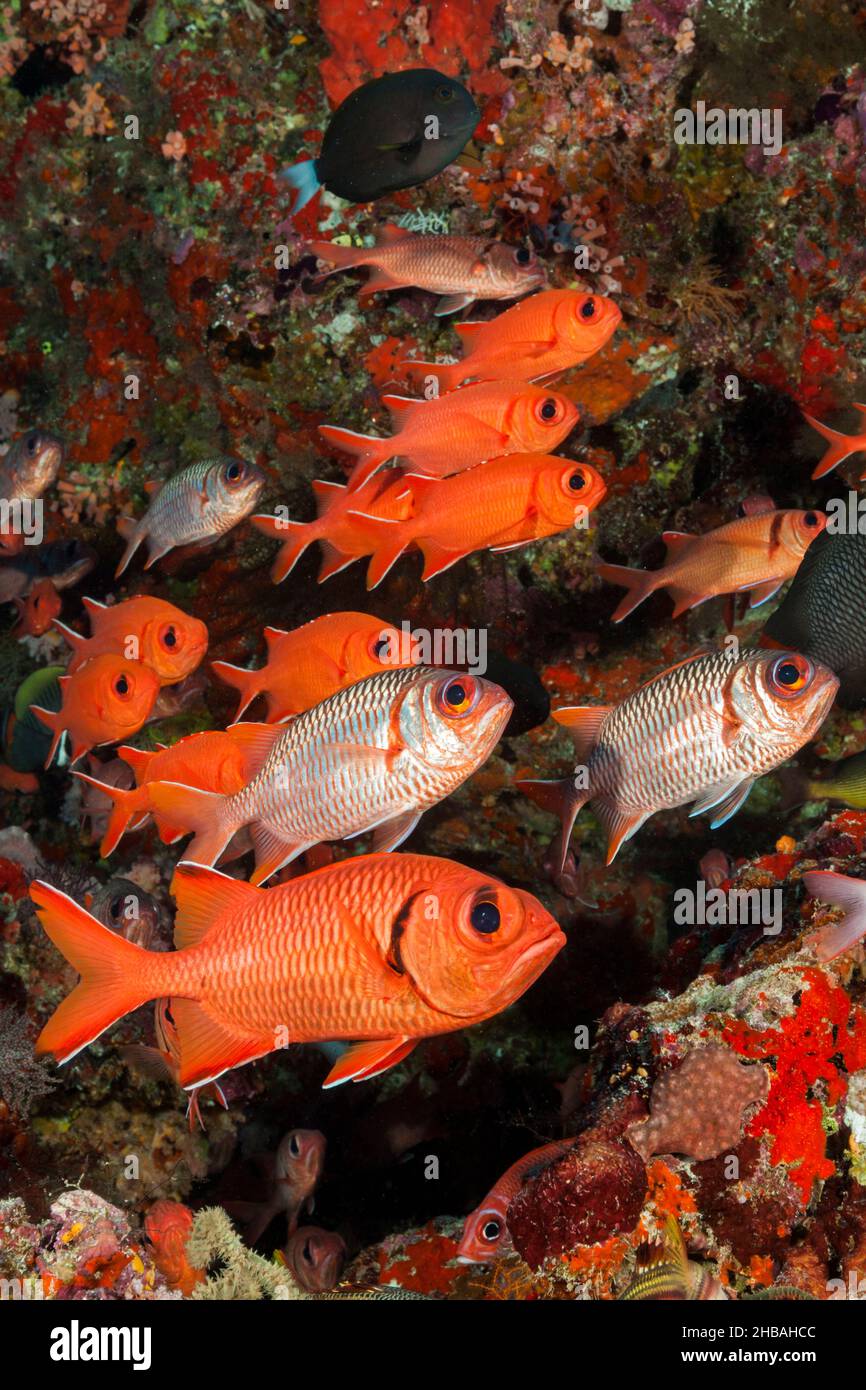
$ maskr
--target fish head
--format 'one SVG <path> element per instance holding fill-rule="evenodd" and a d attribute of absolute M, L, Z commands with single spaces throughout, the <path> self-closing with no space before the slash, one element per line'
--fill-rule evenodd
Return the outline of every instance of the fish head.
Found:
<path fill-rule="evenodd" d="M 493 1190 L 485 1199 L 466 1219 L 457 1252 L 457 1259 L 460 1264 L 490 1263 L 505 1254 L 513 1247 L 507 1225 L 507 1201 Z"/>
<path fill-rule="evenodd" d="M 589 464 L 548 456 L 538 456 L 538 470 L 534 487 L 534 499 L 540 513 L 545 521 L 563 530 L 571 526 L 584 525 L 586 516 L 603 501 L 608 490 L 598 471 Z"/>
<path fill-rule="evenodd" d="M 339 1281 L 346 1259 L 346 1244 L 337 1233 L 323 1230 L 315 1227 L 300 1227 L 293 1233 L 283 1251 L 284 1262 L 305 1289 L 312 1292 L 320 1292 L 332 1289 Z"/>
<path fill-rule="evenodd" d="M 457 864 L 441 860 L 435 878 L 409 902 L 402 920 L 404 926 L 397 945 L 400 966 L 426 1005 L 453 1019 L 484 1019 L 500 1011 L 519 998 L 540 975 L 566 941 L 556 921 L 533 896 Z"/>
<path fill-rule="evenodd" d="M 467 773 L 485 761 L 499 740 L 513 709 L 513 701 L 499 685 L 468 672 L 446 671 L 429 668 L 419 668 L 417 678 L 408 682 L 400 702 L 398 717 L 400 732 L 406 746 L 427 766 L 439 769 L 465 768 Z"/>
<path fill-rule="evenodd" d="M 532 248 L 525 246 L 516 247 L 495 241 L 485 252 L 482 258 L 490 281 L 501 293 L 516 297 L 530 292 L 546 283 L 546 273 Z"/>
<path fill-rule="evenodd" d="M 319 1130 L 295 1129 L 284 1136 L 277 1149 L 275 1172 L 277 1180 L 287 1185 L 300 1204 L 313 1193 L 323 1171 L 326 1148 L 326 1138 Z"/>
<path fill-rule="evenodd" d="M 253 510 L 265 485 L 265 476 L 261 469 L 255 464 L 233 456 L 224 456 L 214 462 L 209 471 L 205 486 L 208 496 L 212 498 L 226 515 L 241 520 Z"/>
<path fill-rule="evenodd" d="M 414 137 L 420 141 L 420 147 L 411 160 L 412 171 L 419 174 L 428 169 L 432 175 L 459 153 L 470 139 L 481 118 L 481 113 L 468 89 L 454 78 L 431 68 L 411 70 L 389 76 L 391 81 L 407 90 L 414 87 L 415 119 Z M 412 142 L 403 142 L 407 152 Z"/>
<path fill-rule="evenodd" d="M 207 650 L 209 638 L 208 629 L 202 621 L 186 614 L 172 605 L 159 602 L 152 618 L 147 620 L 142 631 L 140 648 L 142 660 L 156 671 L 162 684 L 174 684 L 181 681 L 198 667 Z"/>
<path fill-rule="evenodd" d="M 802 556 L 815 538 L 826 528 L 828 518 L 825 512 L 813 509 L 806 511 L 794 510 L 783 512 L 779 539 L 783 545 L 795 554 Z"/>
<path fill-rule="evenodd" d="M 550 452 L 571 432 L 580 417 L 577 408 L 564 394 L 548 389 L 530 385 L 518 388 L 510 411 L 509 430 L 517 451 L 534 452 Z"/>
<path fill-rule="evenodd" d="M 554 327 L 558 338 L 562 341 L 573 344 L 583 359 L 601 349 L 614 333 L 622 318 L 621 310 L 609 297 L 569 291 L 568 297 L 559 303 L 554 313 Z"/>
<path fill-rule="evenodd" d="M 64 444 L 59 437 L 41 429 L 32 429 L 21 436 L 11 447 L 0 467 L 20 493 L 34 497 L 40 496 L 56 479 L 64 458 Z"/>
<path fill-rule="evenodd" d="M 148 949 L 159 934 L 160 916 L 159 907 L 155 899 L 131 880 L 120 878 L 113 878 L 95 895 L 91 910 L 93 915 L 107 927 L 144 948 Z"/>
<path fill-rule="evenodd" d="M 50 579 L 43 579 L 36 584 L 26 602 L 26 619 L 28 632 L 34 636 L 41 636 L 50 628 L 53 621 L 60 613 L 62 604 L 59 594 Z"/>
<path fill-rule="evenodd" d="M 97 717 L 105 727 L 106 741 L 113 741 L 117 738 L 138 731 L 150 712 L 160 688 L 159 676 L 152 668 L 140 662 L 132 662 L 115 653 L 106 653 L 90 659 L 72 678 L 65 690 L 81 701 L 80 708 Z"/>
<path fill-rule="evenodd" d="M 761 651 L 749 653 L 747 658 L 737 663 L 727 681 L 726 702 L 755 737 L 776 747 L 782 756 L 789 756 L 811 739 L 826 718 L 839 687 L 838 677 L 825 666 L 793 651 Z"/>
<path fill-rule="evenodd" d="M 344 643 L 340 663 L 345 673 L 345 683 L 349 684 L 384 670 L 414 664 L 411 658 L 411 643 L 407 644 L 410 650 L 407 660 L 403 660 L 401 633 L 392 625 L 377 618 L 359 614 Z"/>

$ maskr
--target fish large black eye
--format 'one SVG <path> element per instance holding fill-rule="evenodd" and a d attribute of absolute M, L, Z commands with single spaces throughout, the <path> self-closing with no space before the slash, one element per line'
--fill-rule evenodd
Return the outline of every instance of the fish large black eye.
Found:
<path fill-rule="evenodd" d="M 595 302 L 593 298 L 588 298 L 582 305 L 580 309 L 580 314 L 583 319 L 590 320 L 595 316 L 596 310 Z"/>
<path fill-rule="evenodd" d="M 519 248 L 515 254 L 515 259 L 518 264 L 525 265 L 531 261 L 532 257 L 532 253 L 526 248 Z"/>
<path fill-rule="evenodd" d="M 109 906 L 109 910 L 112 920 L 116 921 L 120 919 L 124 905 L 124 900 L 122 896 L 118 896 L 111 901 Z"/>
<path fill-rule="evenodd" d="M 225 466 L 224 475 L 227 482 L 232 483 L 238 482 L 243 475 L 243 464 L 238 461 L 231 461 Z"/>
<path fill-rule="evenodd" d="M 481 1230 L 481 1235 L 483 1239 L 491 1243 L 497 1241 L 501 1234 L 501 1223 L 495 1219 L 487 1220 Z"/>
<path fill-rule="evenodd" d="M 300 1146 L 298 1138 L 296 1135 L 292 1135 L 289 1144 L 289 1151 L 293 1157 L 298 1157 L 300 1153 Z"/>
<path fill-rule="evenodd" d="M 805 514 L 804 519 L 804 523 L 807 527 L 812 528 L 816 527 L 818 524 L 818 517 L 815 512 L 810 511 Z"/>
<path fill-rule="evenodd" d="M 552 399 L 546 399 L 541 406 L 540 414 L 543 419 L 548 420 L 555 418 L 557 411 L 557 403 Z"/>
<path fill-rule="evenodd" d="M 163 634 L 163 639 L 164 645 L 170 649 L 174 648 L 177 644 L 177 635 L 174 626 L 169 626 Z"/>
<path fill-rule="evenodd" d="M 453 88 L 443 85 L 441 85 L 436 88 L 435 94 L 437 99 L 443 102 L 449 102 L 454 100 L 455 92 Z"/>
<path fill-rule="evenodd" d="M 478 693 L 478 686 L 473 677 L 467 674 L 448 680 L 440 689 L 438 695 L 438 701 L 441 712 L 450 716 L 460 716 L 468 714 L 474 707 Z"/>
<path fill-rule="evenodd" d="M 314 1263 L 314 1255 L 309 1238 L 305 1243 L 302 1250 L 302 1257 L 305 1262 L 312 1266 Z"/>
<path fill-rule="evenodd" d="M 125 675 L 119 675 L 115 681 L 114 688 L 116 694 L 122 697 L 130 694 L 130 685 L 128 679 Z"/>
<path fill-rule="evenodd" d="M 769 670 L 769 685 L 776 694 L 783 696 L 795 695 L 805 689 L 812 679 L 813 669 L 811 662 L 800 654 L 790 654 L 778 658 Z"/>
<path fill-rule="evenodd" d="M 32 433 L 26 437 L 26 447 L 27 451 L 31 456 L 35 454 L 37 450 L 39 440 L 39 436 L 35 433 Z"/>
<path fill-rule="evenodd" d="M 487 935 L 495 933 L 499 929 L 501 918 L 499 909 L 495 902 L 487 901 L 480 901 L 473 906 L 470 913 L 470 922 L 474 929 L 480 933 Z"/>
<path fill-rule="evenodd" d="M 581 490 L 586 484 L 586 480 L 583 474 L 579 472 L 575 472 L 569 477 L 568 484 L 570 490 L 575 491 Z"/>

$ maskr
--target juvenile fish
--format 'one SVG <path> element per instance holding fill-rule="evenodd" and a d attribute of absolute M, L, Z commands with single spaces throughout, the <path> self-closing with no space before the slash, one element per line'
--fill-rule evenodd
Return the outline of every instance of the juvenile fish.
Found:
<path fill-rule="evenodd" d="M 161 557 L 177 546 L 210 544 L 224 535 L 252 512 L 264 486 L 264 476 L 258 466 L 230 456 L 222 456 L 194 463 L 161 484 L 148 484 L 147 489 L 153 497 L 143 517 L 137 521 L 128 517 L 121 518 L 117 526 L 127 545 L 114 576 L 120 576 L 143 541 L 148 541 L 148 558 L 143 568 L 148 569 Z"/>
<path fill-rule="evenodd" d="M 572 431 L 579 417 L 577 409 L 564 395 L 516 380 L 499 380 L 475 384 L 428 401 L 389 395 L 382 397 L 396 427 L 394 435 L 384 439 L 333 426 L 319 426 L 319 431 L 329 443 L 359 458 L 348 485 L 353 491 L 359 488 L 387 461 L 396 457 L 408 460 L 413 472 L 440 478 L 459 473 L 489 459 L 513 453 L 550 452 Z"/>
<path fill-rule="evenodd" d="M 392 224 L 387 224 L 373 248 L 344 247 L 328 241 L 313 241 L 305 249 L 322 260 L 330 262 L 333 267 L 326 275 L 353 268 L 369 268 L 372 273 L 358 292 L 361 300 L 381 292 L 412 286 L 443 296 L 434 313 L 441 316 L 460 311 L 476 300 L 505 300 L 520 297 L 543 284 L 544 274 L 533 251 L 523 247 L 512 247 L 493 239 L 454 235 L 417 235 Z"/>
<path fill-rule="evenodd" d="M 608 832 L 608 865 L 621 847 L 656 812 L 694 802 L 692 815 L 712 812 L 711 828 L 724 824 L 743 805 L 756 779 L 782 763 L 814 736 L 829 712 L 839 684 L 832 672 L 797 653 L 751 650 L 734 659 L 725 652 L 696 655 L 657 675 L 614 707 L 565 707 L 554 711 L 554 718 L 573 732 L 578 760 L 576 776 L 561 783 L 521 782 L 532 797 L 548 809 L 558 808 L 563 820 L 559 851 L 563 865 L 575 817 L 583 806 L 590 803 Z"/>
<path fill-rule="evenodd" d="M 185 679 L 200 663 L 208 647 L 208 631 L 204 623 L 188 615 L 171 603 L 151 596 L 137 596 L 110 606 L 85 597 L 82 602 L 90 618 L 91 634 L 88 639 L 59 621 L 53 624 L 72 648 L 73 654 L 68 669 L 72 675 L 94 656 L 107 652 L 116 652 L 144 663 L 156 671 L 163 685 L 172 685 Z"/>
<path fill-rule="evenodd" d="M 666 562 L 659 570 L 650 572 L 606 563 L 595 564 L 600 578 L 629 590 L 613 614 L 613 621 L 619 623 L 656 590 L 667 587 L 675 604 L 673 618 L 719 594 L 750 591 L 750 609 L 767 602 L 787 580 L 795 575 L 809 546 L 826 526 L 826 514 L 819 511 L 776 510 L 743 517 L 700 536 L 669 531 L 662 534 L 668 550 Z"/>
<path fill-rule="evenodd" d="M 175 952 L 146 952 L 110 931 L 58 889 L 36 880 L 29 892 L 46 933 L 82 977 L 78 985 L 53 1014 L 37 1039 L 36 1051 L 64 1063 L 130 1011 L 154 999 L 170 998 L 177 1039 L 180 1084 L 187 1090 L 211 1083 L 223 1073 L 295 1042 L 353 1041 L 332 1068 L 325 1086 L 374 1077 L 404 1059 L 421 1038 L 456 1031 L 501 1012 L 524 993 L 561 949 L 565 939 L 556 922 L 534 897 L 461 865 L 428 856 L 375 854 L 346 860 L 266 891 L 198 865 L 181 864 L 176 871 Z"/>
<path fill-rule="evenodd" d="M 214 863 L 237 831 L 249 825 L 257 861 L 252 883 L 260 884 L 313 845 L 375 831 L 376 850 L 395 849 L 413 830 L 424 811 L 451 793 L 485 762 L 498 741 L 512 710 L 512 701 L 498 686 L 472 675 L 416 666 L 383 671 L 333 695 L 282 728 L 256 776 L 235 795 L 221 796 L 169 782 L 154 783 L 148 788 L 152 807 L 172 824 L 192 830 L 196 834 L 186 856 L 198 863 Z"/>

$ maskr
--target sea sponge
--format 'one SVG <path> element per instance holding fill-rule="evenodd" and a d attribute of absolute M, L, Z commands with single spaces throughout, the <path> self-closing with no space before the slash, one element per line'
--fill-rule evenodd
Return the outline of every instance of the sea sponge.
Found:
<path fill-rule="evenodd" d="M 740 1140 L 745 1112 L 751 1106 L 766 1099 L 770 1080 L 764 1067 L 745 1067 L 729 1049 L 719 1044 L 692 1049 L 678 1067 L 663 1074 L 656 1082 L 651 1095 L 649 1118 L 630 1126 L 625 1137 L 646 1162 L 657 1153 L 678 1153 L 699 1160 L 711 1159 L 735 1147 Z"/>

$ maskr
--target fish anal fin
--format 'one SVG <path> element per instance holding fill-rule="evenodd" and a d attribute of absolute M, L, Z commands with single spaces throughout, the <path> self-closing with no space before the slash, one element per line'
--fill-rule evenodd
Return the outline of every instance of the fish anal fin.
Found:
<path fill-rule="evenodd" d="M 621 810 L 600 799 L 592 801 L 592 808 L 608 834 L 608 844 L 606 862 L 608 866 L 612 863 L 622 845 L 635 834 L 653 812 L 647 810 L 631 811 Z"/>
<path fill-rule="evenodd" d="M 668 585 L 669 595 L 675 605 L 671 618 L 677 618 L 687 611 L 705 602 L 710 595 L 703 594 L 675 585 Z"/>
<path fill-rule="evenodd" d="M 117 749 L 117 755 L 132 768 L 139 786 L 154 755 L 152 751 L 139 749 L 124 745 Z"/>
<path fill-rule="evenodd" d="M 176 997 L 172 1001 L 172 1011 L 175 1021 L 180 1052 L 180 1085 L 186 1089 L 203 1085 L 227 1071 L 265 1055 L 274 1049 L 273 1031 L 253 1034 L 237 1032 L 210 1015 L 203 1004 L 195 1000 Z"/>
<path fill-rule="evenodd" d="M 349 1081 L 357 1082 L 375 1077 L 402 1061 L 415 1047 L 417 1039 L 399 1036 L 386 1039 L 361 1042 L 352 1044 L 334 1065 L 323 1083 L 323 1089 L 329 1089 Z"/>
<path fill-rule="evenodd" d="M 259 886 L 280 869 L 290 862 L 307 847 L 305 842 L 292 840 L 282 835 L 272 827 L 262 822 L 256 822 L 249 827 L 256 858 L 256 868 L 250 879 L 252 885 Z M 276 725 L 277 732 L 282 732 L 282 726 Z"/>
<path fill-rule="evenodd" d="M 777 579 L 773 578 L 751 589 L 749 604 L 750 610 L 758 607 L 773 597 L 785 581 L 784 578 Z"/>

